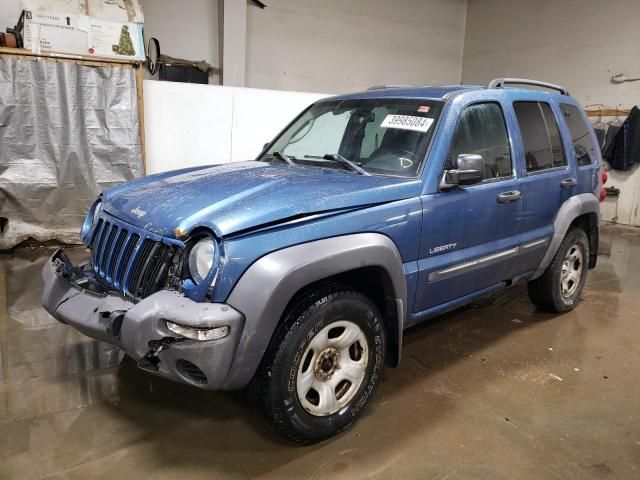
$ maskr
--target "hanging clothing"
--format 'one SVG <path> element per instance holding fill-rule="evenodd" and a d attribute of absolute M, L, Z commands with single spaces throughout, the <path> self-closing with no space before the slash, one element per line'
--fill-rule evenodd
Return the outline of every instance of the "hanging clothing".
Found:
<path fill-rule="evenodd" d="M 609 145 L 605 147 L 605 158 L 614 170 L 627 170 L 635 163 L 640 163 L 640 109 L 635 105 L 629 115 L 617 132 Z M 606 136 L 609 137 L 609 131 Z M 610 130 L 615 127 L 610 127 Z"/>
<path fill-rule="evenodd" d="M 605 154 L 613 142 L 617 134 L 620 129 L 620 125 L 610 124 L 607 129 L 604 141 L 602 148 L 603 155 L 607 155 Z"/>
<path fill-rule="evenodd" d="M 606 129 L 601 127 L 594 127 L 594 131 L 596 135 L 599 147 L 602 151 L 606 136 Z"/>

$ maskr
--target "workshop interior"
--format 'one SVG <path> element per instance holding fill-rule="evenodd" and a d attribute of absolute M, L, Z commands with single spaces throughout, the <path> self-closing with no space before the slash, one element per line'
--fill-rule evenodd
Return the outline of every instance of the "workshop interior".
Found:
<path fill-rule="evenodd" d="M 640 479 L 640 3 L 635 0 L 513 0 L 0 0 L 0 479 L 133 478 Z"/>

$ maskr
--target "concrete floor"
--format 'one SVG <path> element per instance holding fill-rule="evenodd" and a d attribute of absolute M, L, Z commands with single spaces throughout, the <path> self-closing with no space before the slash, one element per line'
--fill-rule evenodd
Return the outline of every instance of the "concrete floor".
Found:
<path fill-rule="evenodd" d="M 285 444 L 272 434 L 242 393 L 205 392 L 154 378 L 140 371 L 115 348 L 96 342 L 56 322 L 40 308 L 41 279 L 44 249 L 24 250 L 0 258 L 0 478 L 172 478 L 418 478 L 529 479 L 640 478 L 640 229 L 605 226 L 598 269 L 591 272 L 580 306 L 563 316 L 536 312 L 522 285 L 407 332 L 401 368 L 387 370 L 378 393 L 362 419 L 348 432 L 323 444 L 302 448 Z"/>

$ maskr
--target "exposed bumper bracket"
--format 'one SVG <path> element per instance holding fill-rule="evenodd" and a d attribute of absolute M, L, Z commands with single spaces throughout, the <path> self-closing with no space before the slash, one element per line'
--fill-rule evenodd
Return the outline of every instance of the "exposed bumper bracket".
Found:
<path fill-rule="evenodd" d="M 182 341 L 183 339 L 171 337 L 164 337 L 158 340 L 149 340 L 148 345 L 149 349 L 143 358 L 139 360 L 138 367 L 145 370 L 156 372 L 159 370 L 160 357 L 158 356 L 161 351 L 168 349 L 173 344 Z"/>

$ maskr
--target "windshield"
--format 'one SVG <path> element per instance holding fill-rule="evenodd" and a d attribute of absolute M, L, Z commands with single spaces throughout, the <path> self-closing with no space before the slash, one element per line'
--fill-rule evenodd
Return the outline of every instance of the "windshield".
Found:
<path fill-rule="evenodd" d="M 272 161 L 285 158 L 297 164 L 312 164 L 336 168 L 348 168 L 345 159 L 355 164 L 367 173 L 408 177 L 416 176 L 423 161 L 441 109 L 441 103 L 418 99 L 367 99 L 369 100 L 322 101 L 312 106 L 285 130 L 258 160 Z"/>

